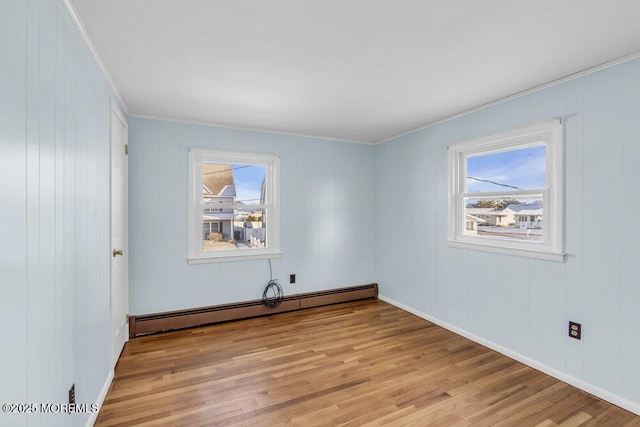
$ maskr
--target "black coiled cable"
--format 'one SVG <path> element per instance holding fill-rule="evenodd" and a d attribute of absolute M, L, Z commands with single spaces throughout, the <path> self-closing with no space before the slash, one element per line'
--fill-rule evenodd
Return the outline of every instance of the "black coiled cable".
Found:
<path fill-rule="evenodd" d="M 273 279 L 272 274 L 272 269 L 271 262 L 272 261 L 268 260 L 270 269 L 270 280 L 266 286 L 263 292 L 262 299 L 263 304 L 267 307 L 271 308 L 275 308 L 280 305 L 284 297 L 282 289 L 278 281 Z"/>

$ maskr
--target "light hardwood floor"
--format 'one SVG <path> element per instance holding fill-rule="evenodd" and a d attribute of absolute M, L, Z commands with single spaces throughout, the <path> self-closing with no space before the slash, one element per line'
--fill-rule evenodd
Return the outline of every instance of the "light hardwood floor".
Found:
<path fill-rule="evenodd" d="M 315 425 L 338 426 L 384 425 L 407 426 L 473 425 L 562 426 L 640 426 L 640 417 L 381 301 L 362 301 L 234 322 L 132 339 L 126 346 L 116 369 L 115 377 L 98 418 L 97 426 L 170 425 L 181 426 L 242 426 Z"/>

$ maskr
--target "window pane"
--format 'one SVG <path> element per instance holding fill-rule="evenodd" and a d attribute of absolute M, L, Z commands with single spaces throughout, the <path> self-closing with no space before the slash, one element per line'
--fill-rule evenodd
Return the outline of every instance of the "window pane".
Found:
<path fill-rule="evenodd" d="M 543 202 L 542 197 L 532 197 L 504 198 L 483 198 L 479 199 L 469 198 L 464 198 L 465 228 L 465 235 L 481 237 L 543 243 Z"/>
<path fill-rule="evenodd" d="M 546 187 L 546 177 L 545 146 L 541 145 L 489 154 L 471 155 L 467 157 L 467 192 L 490 192 L 503 191 L 511 189 L 542 189 Z"/>
<path fill-rule="evenodd" d="M 204 162 L 203 167 L 202 184 L 203 206 L 203 226 L 202 247 L 204 251 L 247 249 L 266 247 L 266 218 L 264 205 L 266 201 L 265 184 L 267 167 L 262 165 L 230 164 Z"/>

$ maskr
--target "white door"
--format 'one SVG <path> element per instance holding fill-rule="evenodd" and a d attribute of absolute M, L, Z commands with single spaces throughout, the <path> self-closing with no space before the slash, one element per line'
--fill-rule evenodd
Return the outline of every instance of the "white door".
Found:
<path fill-rule="evenodd" d="M 112 105 L 111 112 L 110 135 L 111 159 L 111 245 L 112 251 L 110 255 L 111 263 L 111 290 L 110 295 L 111 315 L 112 367 L 116 364 L 123 347 L 128 338 L 128 326 L 127 322 L 128 306 L 128 242 L 127 187 L 128 183 L 127 164 L 127 158 L 126 154 L 128 133 L 126 122 L 115 105 Z"/>

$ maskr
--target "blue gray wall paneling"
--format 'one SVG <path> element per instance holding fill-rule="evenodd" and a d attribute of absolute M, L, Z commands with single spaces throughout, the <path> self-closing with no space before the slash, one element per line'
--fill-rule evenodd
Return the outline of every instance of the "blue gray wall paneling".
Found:
<path fill-rule="evenodd" d="M 130 310 L 132 315 L 259 298 L 269 272 L 266 260 L 196 265 L 187 265 L 187 149 L 193 147 L 275 153 L 281 156 L 282 258 L 273 261 L 274 273 L 289 294 L 378 281 L 387 297 L 636 404 L 640 404 L 640 341 L 635 339 L 640 320 L 640 291 L 636 265 L 640 255 L 640 232 L 635 219 L 640 206 L 640 61 L 634 61 L 576 79 L 374 146 L 143 119 L 130 119 Z M 5 0 L 0 18 L 0 93 L 0 173 L 3 201 L 0 211 L 0 233 L 11 245 L 0 245 L 3 296 L 0 300 L 0 317 L 8 327 L 0 332 L 5 370 L 0 381 L 0 402 L 64 402 L 70 383 L 75 382 L 79 402 L 95 403 L 109 374 L 109 107 L 112 91 L 60 0 Z M 556 117 L 566 117 L 566 263 L 556 263 L 451 248 L 446 245 L 446 144 Z M 38 414 L 28 420 L 33 425 L 84 425 L 89 415 L 57 416 Z M 567 320 L 583 323 L 582 342 L 566 337 Z M 13 425 L 27 425 L 25 415 L 1 415 Z M 286 284 L 288 273 L 297 273 L 298 284 Z"/>
<path fill-rule="evenodd" d="M 640 283 L 635 265 L 640 257 L 640 232 L 633 218 L 640 205 L 640 61 L 636 60 L 511 100 L 410 134 L 376 147 L 376 228 L 381 229 L 393 214 L 401 229 L 419 231 L 398 233 L 389 239 L 376 239 L 376 278 L 384 295 L 407 306 L 634 403 L 640 405 L 640 342 L 635 339 L 640 322 Z M 450 248 L 446 243 L 447 215 L 446 144 L 553 118 L 566 116 L 566 263 L 558 263 Z M 583 339 L 578 341 L 567 338 L 567 324 L 570 319 L 583 323 Z"/>
<path fill-rule="evenodd" d="M 234 151 L 250 151 L 278 154 L 281 159 L 281 236 L 282 258 L 272 260 L 274 278 L 280 279 L 285 295 L 366 283 L 374 281 L 374 170 L 374 146 L 338 142 L 145 119 L 131 118 L 129 122 L 130 308 L 132 315 L 258 299 L 269 278 L 268 260 L 246 261 L 193 265 L 187 265 L 187 232 L 188 148 L 195 147 Z M 291 272 L 297 274 L 297 283 L 289 286 L 288 277 Z"/>
<path fill-rule="evenodd" d="M 1 317 L 3 326 L 1 333 L 3 371 L 0 383 L 0 402 L 5 403 L 66 403 L 68 388 L 75 382 L 77 402 L 91 404 L 97 401 L 110 372 L 109 305 L 109 108 L 113 95 L 100 69 L 61 1 L 57 0 L 3 0 L 0 18 L 0 45 L 3 64 L 0 68 L 0 172 L 3 198 L 0 212 L 2 279 Z M 90 414 L 37 414 L 31 416 L 0 414 L 1 425 L 85 425 Z"/>

